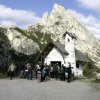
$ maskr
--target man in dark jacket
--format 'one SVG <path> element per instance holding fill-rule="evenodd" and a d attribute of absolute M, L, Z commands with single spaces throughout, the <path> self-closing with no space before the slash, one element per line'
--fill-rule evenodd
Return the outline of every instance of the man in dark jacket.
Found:
<path fill-rule="evenodd" d="M 65 81 L 65 72 L 66 66 L 62 65 L 62 69 L 61 67 L 62 71 L 62 80 Z"/>
<path fill-rule="evenodd" d="M 71 79 L 71 75 L 72 71 L 71 68 L 71 64 L 69 62 L 68 73 L 68 78 L 67 82 L 70 83 Z"/>

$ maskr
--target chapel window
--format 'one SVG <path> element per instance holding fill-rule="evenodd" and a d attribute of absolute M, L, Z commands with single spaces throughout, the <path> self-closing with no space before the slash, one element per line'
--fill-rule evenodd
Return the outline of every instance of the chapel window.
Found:
<path fill-rule="evenodd" d="M 79 64 L 77 62 L 76 67 L 77 68 L 79 68 Z"/>

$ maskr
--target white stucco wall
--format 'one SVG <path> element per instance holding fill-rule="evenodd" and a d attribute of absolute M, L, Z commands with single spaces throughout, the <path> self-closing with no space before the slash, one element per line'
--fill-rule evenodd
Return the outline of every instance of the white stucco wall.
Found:
<path fill-rule="evenodd" d="M 61 61 L 61 64 L 64 64 L 64 60 L 61 53 L 58 49 L 54 47 L 50 52 L 45 59 L 44 63 L 47 63 L 48 65 L 52 62 L 50 61 Z"/>
<path fill-rule="evenodd" d="M 76 76 L 83 76 L 83 67 L 81 63 L 79 63 L 79 68 L 76 68 Z"/>

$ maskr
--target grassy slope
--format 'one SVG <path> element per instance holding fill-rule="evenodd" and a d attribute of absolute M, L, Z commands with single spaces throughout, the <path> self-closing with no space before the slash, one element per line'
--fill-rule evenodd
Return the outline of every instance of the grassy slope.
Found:
<path fill-rule="evenodd" d="M 45 33 L 45 34 L 40 31 L 42 30 L 38 29 L 37 30 L 33 28 L 33 29 L 30 30 L 32 31 L 26 31 L 21 29 L 17 27 L 13 29 L 15 29 L 16 30 L 21 33 L 23 33 L 21 34 L 27 37 L 32 40 L 39 45 L 41 51 L 47 43 L 51 41 L 52 41 L 51 36 L 51 34 L 49 34 Z M 40 27 L 39 26 L 39 28 L 40 28 Z"/>

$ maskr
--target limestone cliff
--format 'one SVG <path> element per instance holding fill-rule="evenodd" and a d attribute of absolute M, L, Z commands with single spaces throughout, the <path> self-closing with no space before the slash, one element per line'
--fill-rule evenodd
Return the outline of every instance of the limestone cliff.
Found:
<path fill-rule="evenodd" d="M 97 40 L 86 28 L 77 21 L 69 11 L 70 10 L 65 10 L 64 7 L 61 6 L 57 4 L 55 4 L 53 9 L 50 15 L 46 12 L 43 16 L 42 20 L 36 25 L 35 26 L 33 25 L 29 26 L 26 30 L 23 30 L 17 27 L 5 27 L 7 28 L 1 27 L 0 30 L 0 41 L 4 41 L 3 42 L 2 46 L 5 42 L 6 48 L 4 49 L 14 49 L 17 53 L 21 53 L 26 55 L 30 55 L 38 53 L 37 52 L 37 51 L 41 51 L 46 43 L 47 43 L 52 40 L 54 41 L 58 41 L 62 43 L 64 43 L 64 41 L 63 34 L 67 31 L 73 33 L 77 38 L 77 40 L 75 40 L 75 47 L 79 50 L 85 54 L 91 59 L 96 62 L 96 64 L 99 68 L 100 66 L 100 41 Z M 1 47 L 4 48 L 4 47 L 5 46 Z"/>
<path fill-rule="evenodd" d="M 51 33 L 51 35 L 52 39 L 56 41 L 57 40 L 58 40 L 63 43 L 64 43 L 64 39 L 62 37 L 63 33 L 67 31 L 72 33 L 76 35 L 77 39 L 76 41 L 75 39 L 75 47 L 79 50 L 83 52 L 83 53 L 87 55 L 94 61 L 95 61 L 97 66 L 100 67 L 100 41 L 97 40 L 85 27 L 86 26 L 82 26 L 73 16 L 69 11 L 64 9 L 65 8 L 57 4 L 55 4 L 53 9 L 50 15 L 46 12 L 43 16 L 43 17 L 40 23 L 36 24 L 38 25 L 36 26 L 32 26 L 32 25 L 27 29 L 32 30 L 32 28 L 39 29 L 37 26 L 39 26 L 41 27 L 41 29 L 40 31 L 43 33 Z"/>
<path fill-rule="evenodd" d="M 24 31 L 17 27 L 9 27 L 11 28 L 7 28 L 7 32 L 5 34 L 8 38 L 10 42 L 12 48 L 15 48 L 13 49 L 20 53 L 22 53 L 26 55 L 28 55 L 35 54 L 39 49 L 39 45 L 38 47 L 37 43 L 34 42 L 34 41 L 27 37 Z"/>
<path fill-rule="evenodd" d="M 10 45 L 9 41 L 10 43 L 9 39 L 5 36 L 6 29 L 5 28 L 1 28 L 0 26 L 0 70 L 1 72 L 3 67 L 6 71 L 8 64 L 9 66 L 9 64 L 11 60 L 11 55 L 9 49 L 10 51 Z"/>

